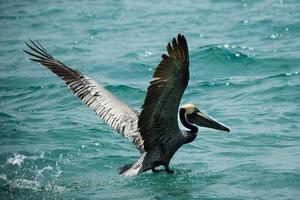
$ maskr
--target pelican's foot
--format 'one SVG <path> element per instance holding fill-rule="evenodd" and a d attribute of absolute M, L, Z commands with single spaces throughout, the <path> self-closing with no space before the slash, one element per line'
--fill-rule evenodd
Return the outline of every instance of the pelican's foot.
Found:
<path fill-rule="evenodd" d="M 172 170 L 168 167 L 166 167 L 165 170 L 168 174 L 174 174 L 174 170 Z"/>

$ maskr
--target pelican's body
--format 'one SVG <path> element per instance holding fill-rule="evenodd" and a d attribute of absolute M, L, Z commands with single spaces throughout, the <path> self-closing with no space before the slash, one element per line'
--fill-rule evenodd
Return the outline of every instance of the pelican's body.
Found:
<path fill-rule="evenodd" d="M 31 41 L 31 45 L 25 43 L 33 52 L 24 51 L 33 57 L 31 60 L 38 62 L 45 66 L 64 80 L 67 86 L 89 107 L 102 119 L 110 126 L 125 137 L 131 139 L 140 153 L 140 157 L 135 163 L 122 166 L 120 169 L 120 174 L 128 176 L 132 176 L 151 169 L 153 172 L 157 172 L 156 167 L 163 165 L 167 173 L 173 173 L 174 171 L 169 169 L 169 164 L 171 159 L 175 153 L 182 145 L 192 142 L 197 136 L 198 129 L 196 125 L 217 129 L 229 132 L 229 128 L 209 117 L 200 111 L 192 104 L 186 104 L 179 109 L 180 100 L 188 84 L 189 76 L 189 57 L 187 44 L 184 36 L 179 34 L 177 40 L 175 38 L 167 45 L 168 55 L 164 54 L 160 63 L 154 72 L 153 79 L 150 83 L 145 100 L 140 113 L 135 111 L 119 100 L 103 87 L 95 82 L 94 80 L 65 65 L 50 55 L 39 43 L 35 43 Z M 179 129 L 177 117 L 178 109 L 181 123 L 189 130 L 185 131 Z"/>

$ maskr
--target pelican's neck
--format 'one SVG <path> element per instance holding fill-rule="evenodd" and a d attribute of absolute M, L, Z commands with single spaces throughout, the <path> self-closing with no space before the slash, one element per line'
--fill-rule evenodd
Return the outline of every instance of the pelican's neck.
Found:
<path fill-rule="evenodd" d="M 186 114 L 186 112 L 184 108 L 181 108 L 179 112 L 181 122 L 183 125 L 185 127 L 191 130 L 187 131 L 185 131 L 184 137 L 186 138 L 186 142 L 184 143 L 189 143 L 193 141 L 196 138 L 198 130 L 197 126 L 196 126 L 188 121 Z"/>

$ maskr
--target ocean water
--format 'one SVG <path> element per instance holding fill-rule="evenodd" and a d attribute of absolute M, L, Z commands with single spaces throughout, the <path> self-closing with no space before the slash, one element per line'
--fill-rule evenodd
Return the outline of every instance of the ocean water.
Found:
<path fill-rule="evenodd" d="M 0 199 L 192 199 L 299 199 L 300 195 L 300 17 L 300 0 L 221 0 L 199 1 L 194 0 L 165 2 L 155 0 L 145 1 L 118 0 L 112 1 L 51 1 L 33 0 L 23 1 L 0 1 L 0 192 Z M 145 173 L 135 177 L 123 177 L 118 174 L 118 166 L 136 161 L 138 153 L 130 141 L 120 136 L 107 126 L 72 94 L 62 81 L 43 67 L 28 60 L 22 49 L 27 49 L 23 42 L 29 39 L 39 40 L 49 52 L 66 64 L 93 78 L 133 108 L 139 110 L 154 69 L 158 64 L 168 42 L 180 32 L 187 37 L 190 53 L 190 81 L 181 103 L 194 103 L 202 110 L 231 127 L 232 131 L 227 133 L 201 128 L 197 139 L 179 150 L 171 161 L 171 168 L 175 170 L 174 175 Z"/>

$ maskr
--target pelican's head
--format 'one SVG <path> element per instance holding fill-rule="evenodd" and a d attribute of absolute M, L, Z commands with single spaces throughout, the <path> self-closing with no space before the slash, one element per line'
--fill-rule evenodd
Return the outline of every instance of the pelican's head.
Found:
<path fill-rule="evenodd" d="M 224 131 L 230 132 L 230 131 L 229 127 L 228 127 L 205 114 L 198 109 L 195 105 L 191 104 L 186 104 L 181 107 L 182 111 L 184 111 L 184 116 L 186 120 L 187 123 L 191 125 L 194 124 L 204 127 L 216 129 Z"/>

